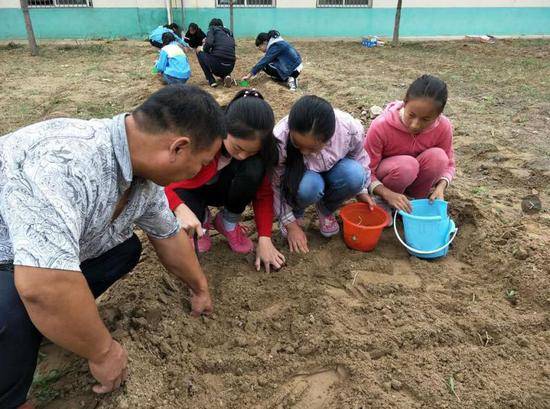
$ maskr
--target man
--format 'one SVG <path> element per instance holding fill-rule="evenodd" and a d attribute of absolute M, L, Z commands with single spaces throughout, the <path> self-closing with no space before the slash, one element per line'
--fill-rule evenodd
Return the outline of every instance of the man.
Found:
<path fill-rule="evenodd" d="M 31 125 L 0 138 L 0 408 L 30 407 L 25 401 L 32 380 L 42 336 L 88 360 L 91 373 L 99 383 L 93 390 L 98 393 L 107 393 L 119 387 L 126 377 L 127 355 L 122 346 L 112 338 L 100 317 L 94 300 L 117 280 L 133 269 L 140 258 L 141 243 L 133 231 L 134 225 L 144 230 L 165 267 L 190 287 L 192 294 L 192 312 L 195 316 L 212 311 L 207 281 L 197 261 L 187 234 L 181 230 L 168 207 L 162 186 L 191 177 L 214 158 L 226 133 L 221 109 L 212 97 L 197 87 L 173 85 L 156 92 L 132 113 L 101 120 L 55 119 Z"/>

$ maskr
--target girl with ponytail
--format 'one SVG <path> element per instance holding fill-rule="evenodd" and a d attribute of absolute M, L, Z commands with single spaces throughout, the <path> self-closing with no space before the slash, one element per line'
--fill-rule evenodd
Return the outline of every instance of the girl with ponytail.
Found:
<path fill-rule="evenodd" d="M 264 71 L 274 80 L 280 82 L 286 82 L 291 91 L 296 91 L 298 84 L 297 79 L 303 68 L 301 56 L 294 47 L 282 38 L 279 32 L 274 29 L 266 33 L 264 32 L 258 34 L 255 43 L 256 47 L 266 55 L 252 68 L 250 73 L 243 78 L 243 80 L 248 80 L 255 77 L 260 71 Z"/>
<path fill-rule="evenodd" d="M 278 160 L 277 142 L 273 134 L 273 128 L 275 123 L 273 110 L 260 93 L 252 88 L 238 92 L 225 109 L 225 117 L 228 134 L 223 142 L 221 151 L 217 154 L 213 162 L 206 166 L 193 178 L 169 185 L 165 190 L 170 206 L 178 218 L 182 226 L 191 236 L 196 233 L 198 237 L 198 252 L 209 251 L 212 243 L 208 230 L 214 228 L 226 238 L 231 249 L 238 253 L 250 253 L 254 248 L 254 244 L 247 235 L 247 231 L 239 224 L 241 216 L 248 204 L 252 201 L 258 234 L 258 243 L 256 247 L 256 267 L 259 271 L 263 263 L 268 272 L 273 265 L 277 270 L 285 264 L 285 258 L 274 246 L 271 240 L 271 233 L 273 217 L 273 195 L 270 179 L 272 171 Z M 212 224 L 209 206 L 221 208 Z"/>
<path fill-rule="evenodd" d="M 309 252 L 307 238 L 302 228 L 304 215 L 306 207 L 315 204 L 319 221 L 319 228 L 322 235 L 328 238 L 339 233 L 339 226 L 334 214 L 344 201 L 355 197 L 359 200 L 373 205 L 367 189 L 370 183 L 369 157 L 364 149 L 364 129 L 360 122 L 347 113 L 335 109 L 324 99 L 314 96 L 303 96 L 292 106 L 290 113 L 275 126 L 274 133 L 279 142 L 279 163 L 275 170 L 273 178 L 274 210 L 279 220 L 282 235 L 288 239 L 291 252 Z"/>

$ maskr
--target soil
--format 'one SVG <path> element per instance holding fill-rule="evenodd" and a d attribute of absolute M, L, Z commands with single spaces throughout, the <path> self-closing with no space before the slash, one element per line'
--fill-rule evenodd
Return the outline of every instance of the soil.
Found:
<path fill-rule="evenodd" d="M 454 124 L 458 174 L 448 194 L 452 216 L 461 230 L 447 258 L 430 262 L 410 257 L 387 228 L 375 252 L 361 253 L 347 249 L 341 238 L 321 239 L 313 211 L 306 214 L 311 253 L 304 255 L 290 254 L 276 230 L 273 237 L 288 259 L 288 265 L 277 273 L 256 272 L 246 257 L 236 256 L 217 235 L 211 252 L 200 257 L 216 304 L 213 317 L 194 319 L 189 316 L 188 291 L 162 268 L 150 246 L 146 246 L 139 266 L 98 300 L 100 312 L 114 335 L 128 349 L 131 372 L 124 389 L 102 397 L 91 393 L 92 379 L 83 360 L 50 344 L 44 344 L 36 382 L 31 395 L 40 408 L 302 408 L 550 408 L 550 212 L 550 41 L 534 40 L 478 44 L 467 42 L 404 43 L 401 47 L 368 49 L 355 42 L 295 42 L 306 65 L 296 94 L 264 77 L 252 82 L 273 106 L 278 119 L 287 114 L 292 103 L 302 95 L 312 93 L 328 98 L 336 107 L 350 112 L 368 125 L 368 108 L 402 97 L 409 83 L 424 72 L 436 73 L 449 83 L 450 97 L 446 113 Z M 0 134 L 53 116 L 101 117 L 132 109 L 161 85 L 149 72 L 157 53 L 147 44 L 138 41 L 41 43 L 41 57 L 31 58 L 23 45 L 7 45 L 0 47 Z M 250 40 L 238 44 L 237 76 L 244 75 L 260 56 Z M 192 83 L 207 87 L 195 58 L 191 58 L 193 71 Z M 236 89 L 211 90 L 221 104 L 228 102 Z M 254 225 L 248 213 L 245 223 Z"/>

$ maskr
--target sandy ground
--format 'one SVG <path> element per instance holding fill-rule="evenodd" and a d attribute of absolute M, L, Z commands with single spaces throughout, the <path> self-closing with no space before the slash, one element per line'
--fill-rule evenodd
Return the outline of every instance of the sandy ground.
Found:
<path fill-rule="evenodd" d="M 99 300 L 100 313 L 130 354 L 131 375 L 123 390 L 98 398 L 90 390 L 93 381 L 84 361 L 50 344 L 44 345 L 32 396 L 41 408 L 303 408 L 550 408 L 550 237 L 550 215 L 546 207 L 550 198 L 550 41 L 501 41 L 493 45 L 460 42 L 438 43 L 408 43 L 400 48 L 366 49 L 352 42 L 296 42 L 306 64 L 299 91 L 295 95 L 264 77 L 253 83 L 273 105 L 278 119 L 287 114 L 294 100 L 307 92 L 326 97 L 338 108 L 349 111 L 368 125 L 367 108 L 403 97 L 407 84 L 426 71 L 447 80 L 451 95 L 446 113 L 454 123 L 458 173 L 449 195 L 452 215 L 461 231 L 446 259 L 430 262 L 410 257 L 387 229 L 376 251 L 367 254 L 348 250 L 339 236 L 329 240 L 320 238 L 313 213 L 308 213 L 308 233 L 313 251 L 307 255 L 290 255 L 277 231 L 273 236 L 288 256 L 288 266 L 276 273 L 255 272 L 245 257 L 234 256 L 217 236 L 212 251 L 200 258 L 210 281 L 216 309 L 212 318 L 190 319 L 186 289 L 165 272 L 148 246 L 137 269 Z M 0 135 L 41 119 L 57 116 L 105 117 L 134 107 L 161 84 L 149 73 L 156 51 L 143 42 L 42 43 L 41 57 L 31 58 L 24 47 L 5 45 L 0 48 Z M 239 42 L 236 75 L 244 75 L 260 55 L 251 42 Z M 530 215 L 521 210 L 522 197 L 539 195 L 543 209 Z M 193 57 L 191 83 L 207 86 Z M 227 102 L 236 90 L 217 89 L 212 92 L 221 103 Z"/>

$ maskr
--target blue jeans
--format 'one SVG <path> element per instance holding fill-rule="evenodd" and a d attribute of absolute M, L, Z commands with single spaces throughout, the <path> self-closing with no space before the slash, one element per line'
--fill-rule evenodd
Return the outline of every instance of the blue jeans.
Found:
<path fill-rule="evenodd" d="M 164 82 L 168 85 L 175 84 L 184 84 L 186 83 L 188 79 L 181 78 L 177 78 L 166 74 L 163 74 L 163 78 Z"/>
<path fill-rule="evenodd" d="M 5 409 L 16 408 L 27 400 L 27 393 L 32 383 L 42 336 L 31 320 L 18 293 L 14 283 L 13 264 L 0 264 L 0 408 Z M 92 293 L 96 298 L 109 288 L 112 284 L 129 272 L 138 264 L 142 248 L 138 237 L 134 235 L 130 239 L 94 259 L 84 261 L 80 266 L 82 273 L 86 279 Z"/>
<path fill-rule="evenodd" d="M 303 217 L 306 207 L 313 204 L 317 204 L 321 212 L 325 215 L 329 215 L 335 212 L 343 202 L 354 197 L 363 189 L 366 177 L 366 173 L 364 169 L 357 161 L 347 158 L 343 158 L 338 162 L 328 171 L 320 173 L 308 170 L 304 174 L 300 183 L 297 196 L 298 208 L 293 209 L 294 217 Z"/>

